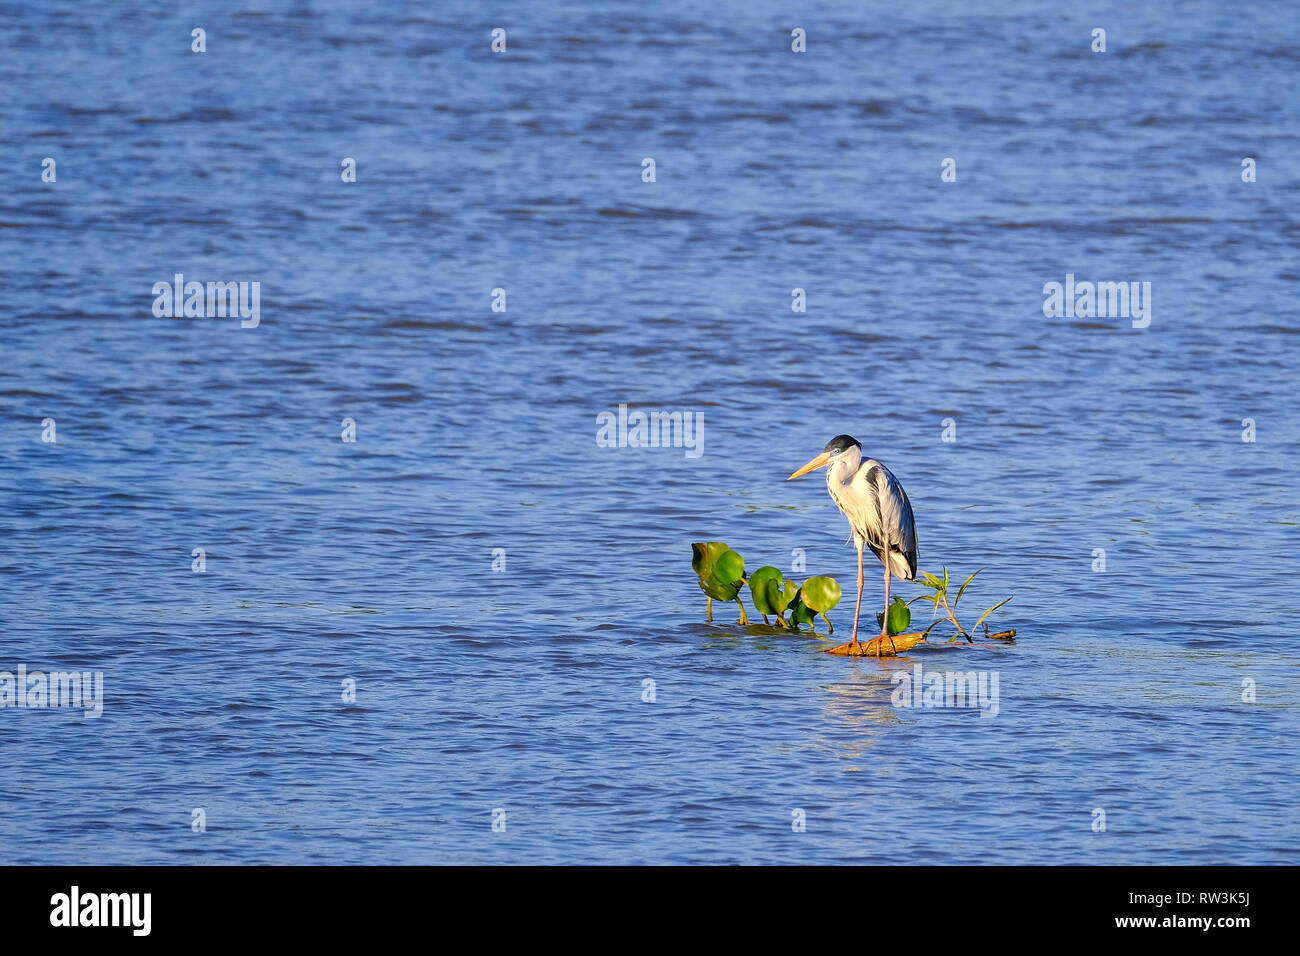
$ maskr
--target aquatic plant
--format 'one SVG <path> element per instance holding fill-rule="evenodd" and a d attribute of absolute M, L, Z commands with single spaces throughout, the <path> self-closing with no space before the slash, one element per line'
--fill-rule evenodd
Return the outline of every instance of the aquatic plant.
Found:
<path fill-rule="evenodd" d="M 984 636 L 990 639 L 1008 640 L 1015 637 L 1015 631 L 1011 630 L 990 634 L 986 620 L 995 611 L 1010 601 L 1010 596 L 984 611 L 969 631 L 960 624 L 955 614 L 955 610 L 970 583 L 984 569 L 979 569 L 966 578 L 950 603 L 948 599 L 949 585 L 949 574 L 945 565 L 942 578 L 924 571 L 919 574 L 922 583 L 933 590 L 933 594 L 923 594 L 912 600 L 931 602 L 934 610 L 932 617 L 938 616 L 941 605 L 947 618 L 959 632 L 950 638 L 949 643 L 956 641 L 959 635 L 965 637 L 968 643 L 974 643 L 970 632 L 975 631 L 984 623 Z"/>
<path fill-rule="evenodd" d="M 749 624 L 744 607 L 739 597 L 739 592 L 745 581 L 743 558 L 729 548 L 725 542 L 700 542 L 692 544 L 693 555 L 692 566 L 699 578 L 699 585 L 708 598 L 707 617 L 712 622 L 712 603 L 714 599 L 726 602 L 734 600 L 738 603 L 740 610 L 739 624 Z"/>
<path fill-rule="evenodd" d="M 737 602 L 740 612 L 739 625 L 750 624 L 740 593 L 748 587 L 756 610 L 768 625 L 770 615 L 779 626 L 796 631 L 803 625 L 815 626 L 816 616 L 823 618 L 830 633 L 835 631 L 826 613 L 839 604 L 843 592 L 835 578 L 816 575 L 801 582 L 785 576 L 779 568 L 765 565 L 746 575 L 743 557 L 724 542 L 692 542 L 692 566 L 699 579 L 699 586 L 708 599 L 707 618 L 712 623 L 712 601 Z M 970 583 L 981 571 L 976 571 L 967 578 L 949 601 L 949 576 L 946 566 L 941 577 L 920 571 L 919 580 L 933 592 L 919 596 L 909 603 L 896 596 L 889 606 L 887 623 L 885 612 L 876 613 L 876 622 L 887 633 L 857 645 L 845 644 L 829 649 L 828 653 L 851 656 L 895 656 L 927 641 L 929 632 L 942 621 L 935 620 L 923 631 L 907 632 L 913 621 L 909 605 L 915 601 L 930 601 L 936 618 L 941 610 L 957 630 L 948 643 L 954 643 L 960 635 L 973 644 L 971 634 L 984 624 L 984 636 L 996 640 L 1013 640 L 1014 629 L 990 635 L 987 620 L 991 614 L 1010 600 L 1010 596 L 987 609 L 968 630 L 959 623 L 955 612 Z"/>
<path fill-rule="evenodd" d="M 887 631 L 890 635 L 904 634 L 911 621 L 911 613 L 907 603 L 898 597 L 894 597 L 889 608 L 889 617 Z M 884 613 L 879 611 L 876 615 L 877 625 L 884 627 Z"/>
<path fill-rule="evenodd" d="M 784 576 L 780 569 L 772 566 L 762 566 L 746 577 L 743 558 L 724 542 L 692 542 L 692 566 L 699 578 L 699 586 L 708 598 L 707 619 L 712 622 L 712 600 L 736 601 L 740 609 L 739 625 L 749 623 L 739 592 L 748 585 L 755 608 L 763 618 L 765 624 L 769 624 L 768 615 L 774 616 L 780 626 L 796 630 L 803 624 L 812 625 L 815 632 L 815 619 L 819 614 L 832 634 L 833 626 L 825 614 L 838 604 L 842 595 L 840 585 L 832 578 L 824 576 L 811 577 L 802 583 Z"/>

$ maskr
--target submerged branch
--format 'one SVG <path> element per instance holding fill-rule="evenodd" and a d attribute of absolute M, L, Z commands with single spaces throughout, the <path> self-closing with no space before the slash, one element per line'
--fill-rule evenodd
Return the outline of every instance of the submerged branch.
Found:
<path fill-rule="evenodd" d="M 926 632 L 914 632 L 874 638 L 864 643 L 859 643 L 855 648 L 850 642 L 830 649 L 825 652 L 839 656 L 852 656 L 891 657 L 911 649 L 919 643 L 926 641 Z"/>

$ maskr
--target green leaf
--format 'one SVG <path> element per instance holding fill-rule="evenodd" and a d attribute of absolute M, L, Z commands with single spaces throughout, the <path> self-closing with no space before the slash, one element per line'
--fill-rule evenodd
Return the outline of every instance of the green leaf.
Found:
<path fill-rule="evenodd" d="M 705 579 L 701 579 L 699 583 L 701 588 L 709 597 L 726 602 L 735 600 L 739 591 L 740 583 L 732 583 L 721 581 L 715 575 Z"/>
<path fill-rule="evenodd" d="M 729 546 L 724 542 L 696 542 L 691 545 L 693 553 L 692 567 L 701 579 L 712 576 L 717 559 L 729 550 Z"/>
<path fill-rule="evenodd" d="M 709 596 L 725 601 L 738 600 L 737 596 L 740 589 L 745 584 L 743 558 L 735 551 L 729 549 L 717 557 L 712 574 L 709 578 L 701 580 L 701 587 Z"/>
<path fill-rule="evenodd" d="M 973 633 L 979 626 L 990 614 L 1010 601 L 1014 595 L 1013 595 L 1002 601 L 985 611 L 977 620 L 971 630 Z"/>
<path fill-rule="evenodd" d="M 800 591 L 799 583 L 793 579 L 787 578 L 784 582 L 783 589 L 777 591 L 774 595 L 778 623 L 783 626 L 793 626 L 791 622 L 787 622 L 784 617 L 785 612 L 796 602 Z"/>
<path fill-rule="evenodd" d="M 798 597 L 800 592 L 800 587 L 798 583 L 792 579 L 786 579 L 784 585 L 784 589 L 780 597 L 780 609 L 782 613 L 793 604 Z"/>
<path fill-rule="evenodd" d="M 801 624 L 805 624 L 812 623 L 814 619 L 814 612 L 800 599 L 796 599 L 790 607 L 791 621 L 791 625 L 795 627 Z"/>
<path fill-rule="evenodd" d="M 733 583 L 744 582 L 744 560 L 737 552 L 729 549 L 718 557 L 714 570 L 714 576 L 722 582 Z"/>
<path fill-rule="evenodd" d="M 783 576 L 779 569 L 771 566 L 763 566 L 753 572 L 748 579 L 748 585 L 752 593 L 755 607 L 761 614 L 778 615 L 783 608 L 781 604 L 781 587 Z"/>
<path fill-rule="evenodd" d="M 945 565 L 943 568 L 943 587 L 945 591 L 949 588 L 949 579 L 948 570 Z"/>
<path fill-rule="evenodd" d="M 827 576 L 816 576 L 806 580 L 802 587 L 802 602 L 813 611 L 824 613 L 834 608 L 840 602 L 842 595 L 841 587 L 835 579 Z"/>
<path fill-rule="evenodd" d="M 920 573 L 926 585 L 937 590 L 941 589 L 944 583 L 937 577 L 931 573 L 922 571 Z"/>
<path fill-rule="evenodd" d="M 954 609 L 959 602 L 961 597 L 969 584 L 977 574 L 981 573 L 983 569 L 981 568 L 969 576 L 961 586 L 953 603 Z"/>
<path fill-rule="evenodd" d="M 888 630 L 890 634 L 901 634 L 906 632 L 911 620 L 911 615 L 908 606 L 901 598 L 895 597 L 890 605 Z"/>

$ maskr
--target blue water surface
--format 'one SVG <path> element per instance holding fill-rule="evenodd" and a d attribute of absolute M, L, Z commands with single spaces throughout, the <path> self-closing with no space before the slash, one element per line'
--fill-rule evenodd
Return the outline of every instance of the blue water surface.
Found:
<path fill-rule="evenodd" d="M 1292 7 L 1219 3 L 850 3 L 350 4 L 4 4 L 0 9 L 0 529 L 0 669 L 102 671 L 103 716 L 72 709 L 0 708 L 0 852 L 11 863 L 1295 863 L 1300 853 L 1297 612 L 1300 96 L 1300 16 Z M 818 476 L 786 484 L 787 475 L 845 431 L 892 469 L 912 497 L 924 570 L 979 575 L 961 603 L 964 620 L 1013 593 L 991 622 L 1018 631 L 1014 646 L 924 647 L 902 659 L 854 660 L 824 654 L 825 636 L 737 626 L 735 605 L 716 605 L 711 625 L 689 563 L 692 540 L 728 540 L 750 562 L 837 576 L 848 593 L 831 617 L 842 640 L 851 625 L 855 553 Z M 260 320 L 154 317 L 154 283 L 193 280 L 260 282 Z M 1151 282 L 1150 325 L 1119 317 L 1044 317 L 1044 284 L 1086 280 Z M 1000 679 L 996 717 L 975 709 L 894 707 L 892 677 L 971 669 Z M 620 405 L 697 416 L 700 450 L 598 446 L 597 416 Z M 862 619 L 872 627 L 883 587 L 870 569 Z"/>

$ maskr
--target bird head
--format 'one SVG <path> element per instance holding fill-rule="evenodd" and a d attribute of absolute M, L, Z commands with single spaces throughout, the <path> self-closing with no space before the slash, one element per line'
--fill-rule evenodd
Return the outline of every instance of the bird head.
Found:
<path fill-rule="evenodd" d="M 851 436 L 842 434 L 832 439 L 825 447 L 823 452 L 789 476 L 786 480 L 792 480 L 812 471 L 832 464 L 843 455 L 853 449 L 861 456 L 861 444 Z"/>

